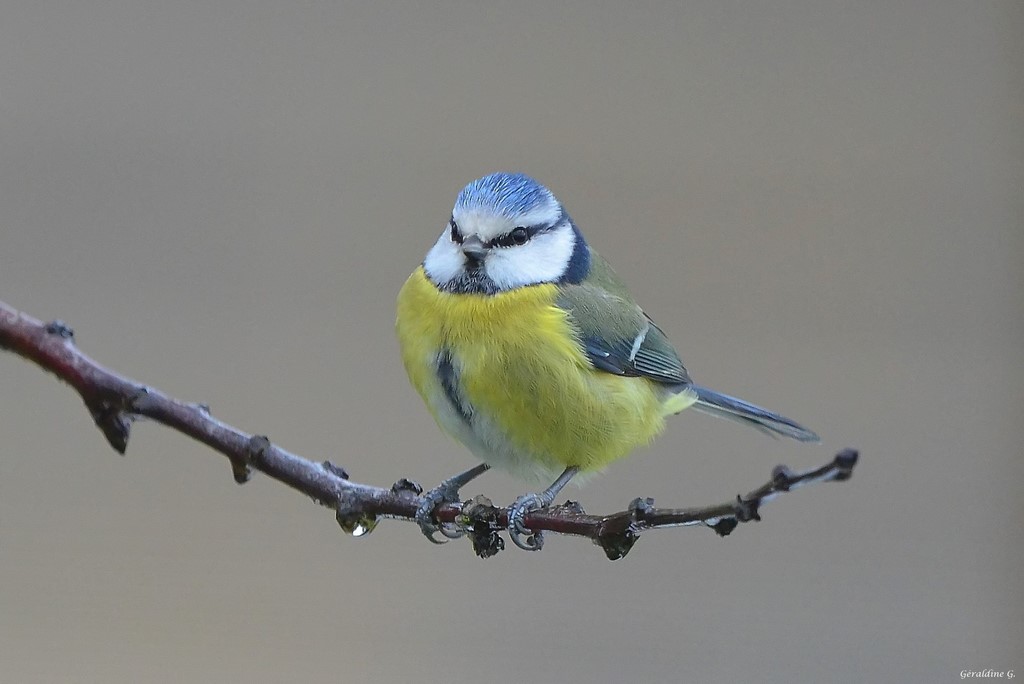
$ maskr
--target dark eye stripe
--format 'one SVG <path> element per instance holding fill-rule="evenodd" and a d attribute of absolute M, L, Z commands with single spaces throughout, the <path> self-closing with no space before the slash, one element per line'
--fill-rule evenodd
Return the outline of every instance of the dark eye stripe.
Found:
<path fill-rule="evenodd" d="M 499 236 L 495 238 L 490 242 L 491 246 L 508 247 L 522 245 L 529 241 L 531 237 L 541 230 L 541 226 L 528 228 L 520 226 L 515 228 L 510 232 Z"/>
<path fill-rule="evenodd" d="M 458 244 L 462 244 L 463 240 L 463 237 L 453 217 L 450 221 L 450 233 L 452 241 Z"/>

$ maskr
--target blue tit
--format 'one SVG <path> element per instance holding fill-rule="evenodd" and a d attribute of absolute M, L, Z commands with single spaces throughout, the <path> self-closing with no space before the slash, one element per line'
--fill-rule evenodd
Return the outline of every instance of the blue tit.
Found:
<path fill-rule="evenodd" d="M 523 525 L 527 512 L 550 505 L 559 491 L 577 474 L 597 472 L 662 432 L 666 417 L 689 407 L 800 441 L 818 441 L 818 435 L 791 420 L 754 405 L 695 384 L 665 334 L 637 304 L 605 260 L 592 249 L 555 195 L 536 181 L 522 174 L 496 173 L 473 181 L 459 193 L 449 221 L 421 264 L 406 281 L 398 296 L 396 328 L 404 364 L 411 382 L 442 429 L 464 445 L 483 462 L 429 492 L 416 518 L 431 541 L 436 531 L 453 538 L 458 533 L 435 524 L 432 513 L 438 502 L 458 500 L 458 489 L 493 466 L 532 481 L 554 482 L 546 490 L 520 496 L 509 510 L 510 538 L 521 548 L 536 549 L 542 539 Z"/>

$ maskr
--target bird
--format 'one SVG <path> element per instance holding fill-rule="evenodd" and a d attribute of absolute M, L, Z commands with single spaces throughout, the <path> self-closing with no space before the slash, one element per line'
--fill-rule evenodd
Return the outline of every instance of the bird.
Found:
<path fill-rule="evenodd" d="M 511 540 L 522 549 L 538 550 L 544 538 L 524 525 L 527 513 L 549 506 L 572 478 L 597 473 L 663 431 L 667 417 L 690 408 L 803 442 L 818 442 L 818 435 L 790 419 L 750 403 L 694 383 L 667 336 L 636 303 L 619 277 L 590 245 L 554 193 L 534 179 L 521 173 L 499 172 L 476 179 L 463 188 L 438 239 L 401 288 L 397 300 L 396 330 L 405 371 L 441 429 L 466 447 L 482 462 L 425 493 L 415 519 L 429 540 L 444 544 L 434 534 L 456 539 L 462 531 L 436 522 L 432 513 L 441 502 L 457 502 L 460 488 L 493 467 L 535 483 L 551 483 L 545 490 L 520 495 L 508 510 L 508 529 Z"/>

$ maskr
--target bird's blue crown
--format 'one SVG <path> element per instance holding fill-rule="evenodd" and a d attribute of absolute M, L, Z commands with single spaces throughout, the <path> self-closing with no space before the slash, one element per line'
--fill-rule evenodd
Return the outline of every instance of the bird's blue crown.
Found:
<path fill-rule="evenodd" d="M 523 214 L 557 202 L 549 190 L 533 179 L 523 174 L 499 172 L 477 179 L 466 186 L 459 194 L 455 204 L 455 211 L 485 210 L 512 220 Z"/>

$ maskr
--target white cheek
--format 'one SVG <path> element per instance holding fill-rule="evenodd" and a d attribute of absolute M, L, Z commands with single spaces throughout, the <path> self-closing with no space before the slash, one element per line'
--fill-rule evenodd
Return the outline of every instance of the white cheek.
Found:
<path fill-rule="evenodd" d="M 458 246 L 450 238 L 447 229 L 426 255 L 423 264 L 428 277 L 436 284 L 444 284 L 458 276 L 463 270 L 465 258 Z"/>
<path fill-rule="evenodd" d="M 485 268 L 487 274 L 502 291 L 540 283 L 557 281 L 565 272 L 574 250 L 575 237 L 570 227 L 566 225 L 553 231 L 539 234 L 524 245 L 504 248 L 495 248 L 488 257 Z"/>

